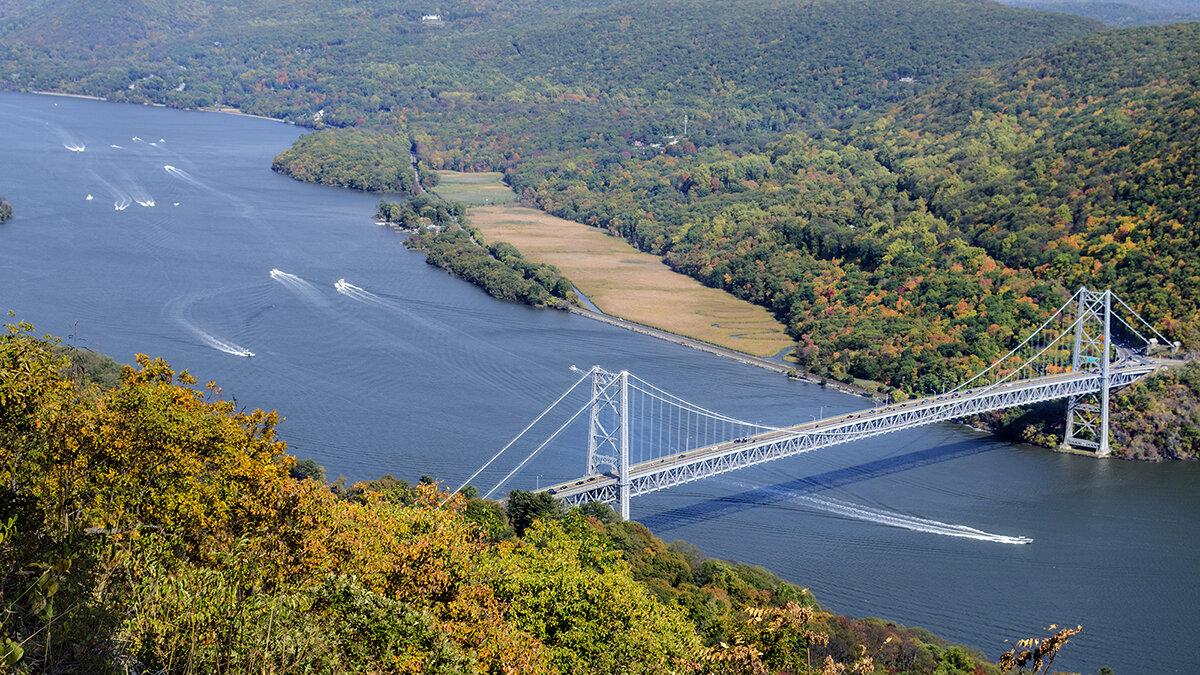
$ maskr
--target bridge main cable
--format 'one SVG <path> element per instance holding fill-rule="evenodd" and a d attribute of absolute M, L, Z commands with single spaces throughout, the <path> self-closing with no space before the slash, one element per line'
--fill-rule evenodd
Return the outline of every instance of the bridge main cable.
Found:
<path fill-rule="evenodd" d="M 490 490 L 483 497 L 487 498 L 514 475 L 538 454 L 562 432 L 569 425 L 594 403 L 598 400 L 601 394 L 597 393 L 580 407 L 568 420 L 561 425 L 544 441 L 536 448 L 516 467 L 503 478 Z"/>
<path fill-rule="evenodd" d="M 464 481 L 461 485 L 448 495 L 446 499 L 438 506 L 443 506 L 454 495 L 465 487 L 497 459 L 543 418 L 549 413 L 591 375 L 599 366 L 593 366 L 593 368 L 585 373 L 557 399 L 523 429 L 474 473 Z"/>

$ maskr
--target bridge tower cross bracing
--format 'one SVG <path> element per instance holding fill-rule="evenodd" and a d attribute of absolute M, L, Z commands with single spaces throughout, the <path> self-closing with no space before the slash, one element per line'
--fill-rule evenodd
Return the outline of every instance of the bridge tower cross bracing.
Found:
<path fill-rule="evenodd" d="M 1111 289 L 1099 292 L 1081 288 L 1079 292 L 1072 359 L 1073 371 L 1092 370 L 1101 374 L 1101 386 L 1098 392 L 1068 397 L 1065 431 L 1062 446 L 1066 448 L 1087 448 L 1102 458 L 1110 453 L 1108 435 L 1110 375 L 1112 344 L 1111 338 L 1112 298 Z"/>
<path fill-rule="evenodd" d="M 589 430 L 587 464 L 585 468 L 585 475 L 600 474 L 602 465 L 609 467 L 618 476 L 617 487 L 619 511 L 622 518 L 628 521 L 630 513 L 631 484 L 629 466 L 629 373 L 623 370 L 615 374 L 597 368 L 592 370 L 592 404 L 589 414 Z"/>

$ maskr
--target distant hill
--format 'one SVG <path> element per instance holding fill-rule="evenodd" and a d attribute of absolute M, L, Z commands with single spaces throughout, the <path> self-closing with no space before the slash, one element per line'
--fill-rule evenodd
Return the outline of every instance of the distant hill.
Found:
<path fill-rule="evenodd" d="M 1200 21 L 1200 8 L 1193 2 L 1181 0 L 1127 0 L 1123 2 L 1083 0 L 997 0 L 1010 6 L 1075 15 L 1098 20 L 1111 27 L 1127 27 L 1147 25 L 1161 25 L 1174 23 Z"/>
<path fill-rule="evenodd" d="M 524 27 L 512 37 L 513 54 L 504 59 L 505 71 L 519 73 L 523 79 L 542 76 L 581 93 L 654 105 L 686 106 L 703 114 L 711 106 L 739 111 L 727 124 L 732 127 L 759 126 L 777 130 L 798 120 L 835 121 L 880 104 L 903 100 L 946 75 L 1001 61 L 1093 31 L 1099 26 L 1076 19 L 1010 9 L 986 0 L 813 0 L 803 3 L 762 0 L 716 3 L 705 0 L 665 0 L 621 5 L 557 18 L 544 24 Z"/>
<path fill-rule="evenodd" d="M 7 0 L 0 8 L 0 78 L 6 87 L 58 90 L 183 107 L 227 105 L 312 126 L 403 125 L 415 118 L 444 145 L 466 151 L 470 162 L 497 165 L 505 147 L 523 151 L 552 144 L 581 146 L 596 129 L 638 135 L 673 133 L 688 113 L 695 138 L 716 143 L 843 120 L 878 105 L 898 102 L 955 73 L 1024 55 L 1103 28 L 1100 22 L 1005 7 L 985 0 L 745 0 L 736 3 L 690 0 L 567 3 L 517 0 L 442 3 L 432 21 L 428 3 L 383 1 L 339 2 L 256 0 L 180 3 L 163 0 Z M 508 135 L 502 143 L 474 140 L 484 126 L 492 137 Z"/>

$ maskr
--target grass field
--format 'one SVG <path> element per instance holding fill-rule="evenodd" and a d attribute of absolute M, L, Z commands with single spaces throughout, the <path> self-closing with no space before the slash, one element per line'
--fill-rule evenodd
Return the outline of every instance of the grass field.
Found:
<path fill-rule="evenodd" d="M 510 204 L 497 206 L 476 206 L 469 211 L 469 218 L 489 242 L 504 241 L 513 244 L 528 258 L 554 265 L 604 312 L 625 319 L 756 356 L 769 357 L 795 345 L 781 325 L 765 309 L 736 298 L 720 290 L 706 287 L 689 277 L 673 272 L 656 256 L 640 252 L 624 241 L 595 228 L 558 218 L 537 210 Z"/>
<path fill-rule="evenodd" d="M 451 171 L 439 171 L 439 185 L 432 191 L 445 200 L 461 202 L 472 206 L 513 203 L 517 201 L 517 197 L 510 188 L 501 182 L 502 173 L 494 172 L 466 173 Z"/>

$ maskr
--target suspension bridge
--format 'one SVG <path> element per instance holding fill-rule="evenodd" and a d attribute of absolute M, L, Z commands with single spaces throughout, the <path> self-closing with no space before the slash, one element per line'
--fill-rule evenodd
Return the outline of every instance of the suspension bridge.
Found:
<path fill-rule="evenodd" d="M 596 366 L 584 372 L 576 383 L 463 484 L 469 483 L 585 382 L 590 380 L 591 397 L 486 495 L 503 485 L 586 412 L 587 422 L 587 456 L 582 477 L 540 489 L 571 506 L 594 500 L 611 504 L 628 520 L 630 498 L 726 472 L 814 450 L 882 434 L 1016 406 L 1061 399 L 1067 400 L 1064 447 L 1101 456 L 1109 455 L 1108 418 L 1110 391 L 1129 385 L 1163 365 L 1156 352 L 1178 349 L 1111 291 L 1080 289 L 1039 327 L 1002 358 L 947 392 L 783 428 L 766 426 L 729 417 L 688 402 L 623 371 L 614 374 Z"/>

